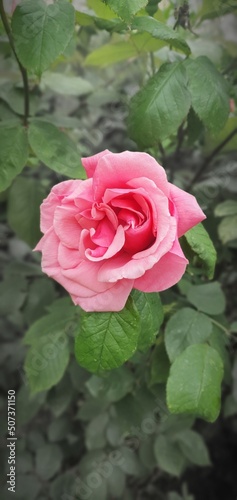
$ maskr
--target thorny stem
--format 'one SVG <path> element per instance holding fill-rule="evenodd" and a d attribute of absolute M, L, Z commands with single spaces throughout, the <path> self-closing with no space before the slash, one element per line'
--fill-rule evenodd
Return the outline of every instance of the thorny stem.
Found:
<path fill-rule="evenodd" d="M 0 16 L 8 38 L 12 50 L 19 67 L 22 76 L 24 92 L 24 112 L 23 123 L 26 128 L 28 124 L 29 110 L 29 88 L 27 71 L 26 70 L 22 65 L 18 57 L 15 49 L 14 42 L 11 30 L 3 5 L 3 0 L 0 0 Z"/>
<path fill-rule="evenodd" d="M 221 150 L 234 136 L 237 132 L 237 127 L 216 147 L 207 157 L 206 157 L 201 165 L 201 167 L 199 168 L 189 184 L 185 189 L 190 190 L 193 186 L 200 178 L 208 165 Z"/>

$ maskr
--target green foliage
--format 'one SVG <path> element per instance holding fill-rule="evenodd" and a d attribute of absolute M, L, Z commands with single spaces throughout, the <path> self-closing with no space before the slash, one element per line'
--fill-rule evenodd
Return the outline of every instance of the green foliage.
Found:
<path fill-rule="evenodd" d="M 74 33 L 74 8 L 65 0 L 60 0 L 55 4 L 48 5 L 42 0 L 35 0 L 33 4 L 31 0 L 29 0 L 17 7 L 12 18 L 12 27 L 16 52 L 23 66 L 29 70 L 39 75 L 50 66 L 60 54 L 64 52 Z"/>
<path fill-rule="evenodd" d="M 171 367 L 170 374 L 167 385 L 167 400 L 169 409 L 173 413 L 191 413 L 208 421 L 213 422 L 217 417 L 220 411 L 221 387 L 221 383 L 223 375 L 223 365 L 220 357 L 216 350 L 206 344 L 192 345 L 186 348 L 176 359 Z"/>
<path fill-rule="evenodd" d="M 28 133 L 29 143 L 38 159 L 53 170 L 60 173 L 73 178 L 78 178 L 85 177 L 85 174 L 82 168 L 78 151 L 75 144 L 70 140 L 68 136 L 52 124 L 41 121 L 35 121 L 30 124 Z"/>
<path fill-rule="evenodd" d="M 185 233 L 184 239 L 188 247 L 189 254 L 193 252 L 194 256 L 198 258 L 198 263 L 200 263 L 204 271 L 207 278 L 212 279 L 214 275 L 216 260 L 217 257 L 215 248 L 207 232 L 201 223 L 196 226 Z"/>
<path fill-rule="evenodd" d="M 178 126 L 182 123 L 188 112 L 191 103 L 190 94 L 187 88 L 187 77 L 185 69 L 182 63 L 165 63 L 160 69 L 136 95 L 132 98 L 128 123 L 129 132 L 132 138 L 141 146 L 152 146 L 160 140 L 161 141 L 176 131 Z"/>
<path fill-rule="evenodd" d="M 0 128 L 0 148 L 1 152 L 0 167 L 0 191 L 2 191 L 9 187 L 14 177 L 20 173 L 24 167 L 26 163 L 28 156 L 28 150 L 27 137 L 25 129 L 19 125 L 11 125 L 4 128 Z"/>
<path fill-rule="evenodd" d="M 101 372 L 105 370 L 110 370 L 118 367 L 130 358 L 136 350 L 141 327 L 138 313 L 130 297 L 122 311 L 114 313 L 82 313 L 79 333 L 76 338 L 75 347 L 75 355 L 80 365 L 92 372 Z"/>
<path fill-rule="evenodd" d="M 212 332 L 212 322 L 207 316 L 190 308 L 182 308 L 170 318 L 166 325 L 165 334 L 165 344 L 167 352 L 171 362 L 172 362 L 189 346 L 193 344 L 201 344 L 209 339 Z"/>
<path fill-rule="evenodd" d="M 137 345 L 138 349 L 142 351 L 146 351 L 155 340 L 160 328 L 164 318 L 162 304 L 158 293 L 151 293 L 147 294 L 133 289 L 132 296 L 140 316 L 141 331 L 139 336 Z"/>
<path fill-rule="evenodd" d="M 192 99 L 192 107 L 199 117 L 210 130 L 213 134 L 217 134 L 224 126 L 229 114 L 229 101 L 226 83 L 223 76 L 218 72 L 210 60 L 206 56 L 201 56 L 194 60 L 188 59 L 185 64 L 189 80 L 188 86 Z"/>
<path fill-rule="evenodd" d="M 175 14 L 174 2 L 142 1 L 87 0 L 80 11 L 80 2 L 67 1 L 22 0 L 12 14 L 9 2 L 4 2 L 16 55 L 11 47 L 1 21 L 0 62 L 1 66 L 0 97 L 0 270 L 2 281 L 0 285 L 1 375 L 0 427 L 6 433 L 5 408 L 8 388 L 16 388 L 17 442 L 17 499 L 32 500 L 83 498 L 87 495 L 98 500 L 148 498 L 152 500 L 194 500 L 183 481 L 183 471 L 189 484 L 191 466 L 193 479 L 198 467 L 211 466 L 207 443 L 211 450 L 219 449 L 218 465 L 224 451 L 225 466 L 230 473 L 232 457 L 229 442 L 235 435 L 237 407 L 235 344 L 236 322 L 236 201 L 236 64 L 236 51 L 224 17 L 214 35 L 212 19 L 236 10 L 231 2 L 223 6 L 219 0 L 205 2 L 195 7 L 190 3 L 187 29 L 171 29 L 181 6 L 179 1 Z M 136 150 L 136 146 L 128 137 L 127 131 L 141 149 L 145 149 L 165 167 L 169 180 L 178 186 L 194 193 L 207 216 L 204 229 L 201 223 L 186 233 L 180 241 L 189 262 L 186 275 L 177 286 L 160 294 L 133 291 L 124 310 L 117 313 L 86 313 L 72 304 L 60 286 L 41 272 L 39 255 L 30 251 L 39 239 L 39 206 L 53 185 L 68 178 L 86 179 L 79 156 L 89 156 L 107 148 L 116 153 L 126 149 Z M 207 470 L 203 476 L 203 491 L 215 473 L 217 454 L 211 453 L 214 467 L 210 476 Z M 219 415 L 222 394 L 225 423 L 221 414 L 216 426 L 194 421 L 197 417 L 212 423 Z M 7 455 L 3 449 L 2 471 L 9 473 Z M 219 252 L 214 282 L 207 283 L 204 278 L 213 279 L 217 257 L 215 247 Z M 233 495 L 225 482 L 226 497 Z M 169 474 L 176 478 L 171 486 Z M 195 496 L 195 480 L 191 488 Z M 221 395 L 222 378 L 225 389 Z M 21 64 L 20 71 L 15 55 Z"/>
<path fill-rule="evenodd" d="M 161 22 L 153 18 L 149 17 L 136 17 L 132 24 L 132 29 L 136 29 L 140 32 L 146 32 L 152 35 L 152 37 L 168 42 L 171 46 L 182 51 L 187 55 L 189 55 L 191 51 L 188 45 L 179 33 L 174 30 L 168 26 L 166 26 Z"/>
<path fill-rule="evenodd" d="M 147 5 L 148 1 L 149 0 L 121 0 L 119 3 L 115 0 L 105 0 L 105 2 L 119 17 L 128 22 L 132 21 L 131 20 L 139 10 Z"/>
<path fill-rule="evenodd" d="M 39 240 L 41 235 L 39 227 L 40 217 L 40 205 L 45 197 L 46 196 L 46 192 L 42 185 L 35 179 L 25 177 L 19 177 L 14 182 L 10 190 L 8 205 L 8 222 L 10 226 L 20 238 L 27 242 L 33 248 Z"/>

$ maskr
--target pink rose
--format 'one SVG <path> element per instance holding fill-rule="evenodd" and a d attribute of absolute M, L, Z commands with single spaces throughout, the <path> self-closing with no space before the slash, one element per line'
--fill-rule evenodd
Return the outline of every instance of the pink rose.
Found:
<path fill-rule="evenodd" d="M 194 197 L 168 182 L 164 169 L 149 154 L 136 152 L 126 152 L 115 154 L 106 150 L 96 155 L 82 160 L 88 176 L 87 180 L 69 180 L 56 185 L 41 205 L 41 229 L 44 235 L 35 249 L 42 252 L 42 270 L 60 283 L 70 294 L 74 303 L 80 305 L 85 311 L 118 311 L 123 308 L 133 287 L 143 292 L 158 292 L 166 289 L 177 283 L 184 273 L 188 262 L 181 249 L 178 238 L 206 217 Z"/>

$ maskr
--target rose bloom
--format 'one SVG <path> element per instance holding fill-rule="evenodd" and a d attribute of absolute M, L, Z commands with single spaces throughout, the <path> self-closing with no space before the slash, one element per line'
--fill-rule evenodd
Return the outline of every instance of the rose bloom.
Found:
<path fill-rule="evenodd" d="M 68 180 L 53 187 L 49 195 L 41 204 L 41 230 L 44 234 L 35 249 L 42 252 L 42 270 L 62 285 L 69 293 L 74 303 L 80 305 L 85 311 L 118 311 L 123 308 L 132 288 L 145 292 L 158 292 L 166 289 L 177 283 L 184 273 L 188 263 L 179 244 L 178 238 L 206 217 L 194 197 L 168 182 L 164 169 L 149 154 L 137 152 L 125 152 L 114 154 L 106 150 L 96 155 L 81 160 L 88 176 L 87 180 Z"/>

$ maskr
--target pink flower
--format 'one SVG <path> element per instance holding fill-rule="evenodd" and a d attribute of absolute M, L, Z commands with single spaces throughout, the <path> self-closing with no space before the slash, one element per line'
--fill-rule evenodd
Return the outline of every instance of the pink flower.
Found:
<path fill-rule="evenodd" d="M 164 169 L 149 154 L 136 152 L 126 152 L 115 154 L 106 150 L 96 155 L 82 160 L 88 176 L 87 180 L 69 180 L 56 185 L 41 205 L 41 229 L 44 235 L 34 250 L 42 251 L 42 270 L 57 281 L 69 292 L 75 304 L 79 304 L 85 311 L 120 311 L 124 306 L 132 287 L 145 292 L 162 291 L 177 283 L 184 273 L 188 262 L 181 249 L 178 238 L 206 217 L 194 197 L 168 182 Z"/>

